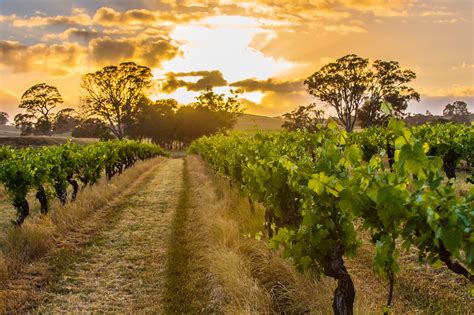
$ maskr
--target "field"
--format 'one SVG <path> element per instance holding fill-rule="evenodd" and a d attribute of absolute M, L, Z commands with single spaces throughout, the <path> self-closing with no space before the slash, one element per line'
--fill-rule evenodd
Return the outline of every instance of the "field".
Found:
<path fill-rule="evenodd" d="M 10 222 L 16 216 L 5 190 L 0 190 L 1 231 L 0 244 L 0 308 L 4 313 L 91 313 L 151 313 L 180 314 L 186 313 L 267 314 L 271 313 L 300 314 L 304 313 L 325 314 L 332 312 L 331 302 L 337 282 L 312 268 L 300 273 L 295 266 L 295 260 L 286 258 L 282 249 L 273 249 L 263 222 L 268 221 L 268 202 L 251 201 L 230 174 L 215 167 L 218 160 L 209 160 L 203 148 L 200 154 L 178 154 L 171 158 L 159 157 L 139 161 L 110 180 L 101 177 L 95 185 L 80 189 L 76 202 L 68 202 L 63 207 L 59 201 L 53 200 L 47 215 L 43 215 L 32 191 L 26 197 L 31 206 L 31 214 L 20 227 L 12 228 Z M 400 272 L 396 273 L 391 313 L 398 314 L 439 313 L 468 313 L 474 308 L 473 285 L 441 264 L 418 263 L 416 247 L 400 251 Z M 351 276 L 356 290 L 354 309 L 355 314 L 379 314 L 383 312 L 387 297 L 387 280 L 374 269 L 373 257 L 379 249 L 371 242 L 372 236 L 360 216 L 352 222 L 359 241 L 355 254 L 344 258 L 347 271 Z M 465 195 L 470 190 L 464 175 L 455 181 Z M 230 141 L 252 141 L 231 137 L 227 139 L 216 137 L 215 143 Z M 233 155 L 212 154 L 223 162 Z M 275 138 L 273 147 L 277 147 L 278 135 L 264 135 Z M 204 144 L 198 141 L 192 152 Z M 330 130 L 325 139 L 332 142 Z M 295 137 L 291 143 L 302 146 Z M 265 152 L 265 145 L 259 145 L 261 153 Z M 243 148 L 253 150 L 250 142 Z M 224 151 L 237 153 L 240 148 Z"/>

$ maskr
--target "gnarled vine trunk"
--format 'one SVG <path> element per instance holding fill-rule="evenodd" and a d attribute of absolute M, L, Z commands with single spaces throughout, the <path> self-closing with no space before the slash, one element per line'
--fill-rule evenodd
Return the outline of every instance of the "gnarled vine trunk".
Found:
<path fill-rule="evenodd" d="M 45 187 L 40 186 L 37 191 L 36 196 L 40 204 L 40 210 L 42 214 L 47 214 L 48 212 L 48 202 L 46 192 L 44 188 Z"/>
<path fill-rule="evenodd" d="M 79 186 L 76 180 L 69 178 L 68 181 L 71 185 L 73 188 L 72 196 L 71 197 L 71 201 L 75 201 L 76 199 L 79 188 Z"/>
<path fill-rule="evenodd" d="M 29 214 L 29 206 L 28 201 L 24 198 L 17 198 L 13 200 L 13 205 L 16 209 L 18 214 L 17 220 L 13 223 L 18 226 L 19 226 L 23 223 L 25 219 Z"/>
<path fill-rule="evenodd" d="M 351 278 L 344 265 L 343 256 L 343 247 L 341 244 L 337 244 L 334 248 L 331 256 L 327 258 L 324 270 L 325 274 L 336 279 L 338 283 L 338 285 L 334 292 L 332 308 L 335 315 L 353 315 L 353 305 L 355 297 L 355 289 Z"/>

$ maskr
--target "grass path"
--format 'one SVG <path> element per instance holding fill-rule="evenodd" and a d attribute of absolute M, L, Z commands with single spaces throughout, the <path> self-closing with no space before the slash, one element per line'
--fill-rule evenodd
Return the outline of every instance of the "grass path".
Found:
<path fill-rule="evenodd" d="M 63 273 L 61 278 L 46 296 L 45 302 L 36 311 L 43 313 L 75 313 L 79 312 L 122 313 L 140 312 L 155 313 L 160 310 L 160 299 L 163 292 L 169 230 L 178 204 L 182 183 L 183 159 L 171 159 L 158 169 L 151 179 L 129 199 L 117 207 L 116 211 L 120 212 L 110 227 L 98 235 L 95 242 L 86 248 L 79 259 Z"/>

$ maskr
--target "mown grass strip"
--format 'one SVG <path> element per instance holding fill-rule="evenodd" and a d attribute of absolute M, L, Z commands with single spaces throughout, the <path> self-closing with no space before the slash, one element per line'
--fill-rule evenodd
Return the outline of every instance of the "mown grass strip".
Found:
<path fill-rule="evenodd" d="M 186 159 L 185 158 L 183 163 L 182 184 L 182 188 L 177 207 L 170 234 L 166 274 L 163 310 L 165 314 L 191 314 L 208 313 L 207 304 L 208 296 L 208 285 L 205 272 L 199 262 L 200 242 L 192 237 L 192 232 L 190 228 L 190 202 L 191 192 L 188 168 Z"/>

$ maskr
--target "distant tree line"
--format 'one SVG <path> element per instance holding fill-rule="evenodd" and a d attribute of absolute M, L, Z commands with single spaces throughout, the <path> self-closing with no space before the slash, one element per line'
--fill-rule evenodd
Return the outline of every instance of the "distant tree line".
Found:
<path fill-rule="evenodd" d="M 73 137 L 116 138 L 121 139 L 125 137 L 136 139 L 146 138 L 167 148 L 182 148 L 196 138 L 231 128 L 235 124 L 237 115 L 241 112 L 241 105 L 236 91 L 230 91 L 230 96 L 216 93 L 209 87 L 197 96 L 193 104 L 179 106 L 175 99 L 166 99 L 153 102 L 149 99 L 147 92 L 151 85 L 152 71 L 147 67 L 138 65 L 132 62 L 126 62 L 116 66 L 107 66 L 95 72 L 84 75 L 81 80 L 82 94 L 79 111 L 69 108 L 54 112 L 58 105 L 64 102 L 57 88 L 43 83 L 34 85 L 23 93 L 19 107 L 25 111 L 15 116 L 14 122 L 24 135 L 49 135 L 70 132 Z M 8 122 L 8 116 L 5 112 L 0 121 Z"/>
<path fill-rule="evenodd" d="M 73 137 L 116 138 L 121 139 L 125 137 L 138 139 L 149 138 L 154 142 L 169 148 L 178 148 L 188 145 L 193 139 L 231 128 L 235 124 L 237 115 L 242 111 L 237 92 L 231 90 L 230 96 L 216 93 L 209 87 L 197 96 L 194 103 L 184 106 L 171 99 L 152 101 L 147 94 L 152 84 L 152 74 L 150 68 L 131 62 L 125 62 L 115 66 L 108 66 L 94 72 L 85 74 L 81 79 L 82 96 L 79 111 L 69 108 L 53 111 L 64 102 L 57 88 L 43 83 L 34 85 L 23 94 L 19 106 L 24 111 L 14 117 L 14 122 L 24 135 L 48 135 L 71 132 Z M 362 127 L 385 126 L 390 116 L 381 108 L 386 104 L 392 109 L 391 116 L 405 119 L 408 103 L 413 100 L 420 101 L 420 94 L 408 85 L 417 75 L 411 70 L 401 68 L 398 62 L 377 60 L 370 64 L 368 59 L 352 54 L 340 58 L 324 66 L 304 81 L 309 93 L 317 98 L 323 104 L 334 109 L 338 119 L 348 132 L 352 131 L 357 123 Z M 316 124 L 324 122 L 326 114 L 315 102 L 307 106 L 300 106 L 293 111 L 284 115 L 285 121 L 283 127 L 290 130 L 303 129 L 314 131 Z M 463 117 L 469 114 L 467 104 L 460 100 L 447 105 L 443 112 L 444 116 Z M 0 124 L 5 124 L 8 120 L 8 114 L 0 112 Z"/>

